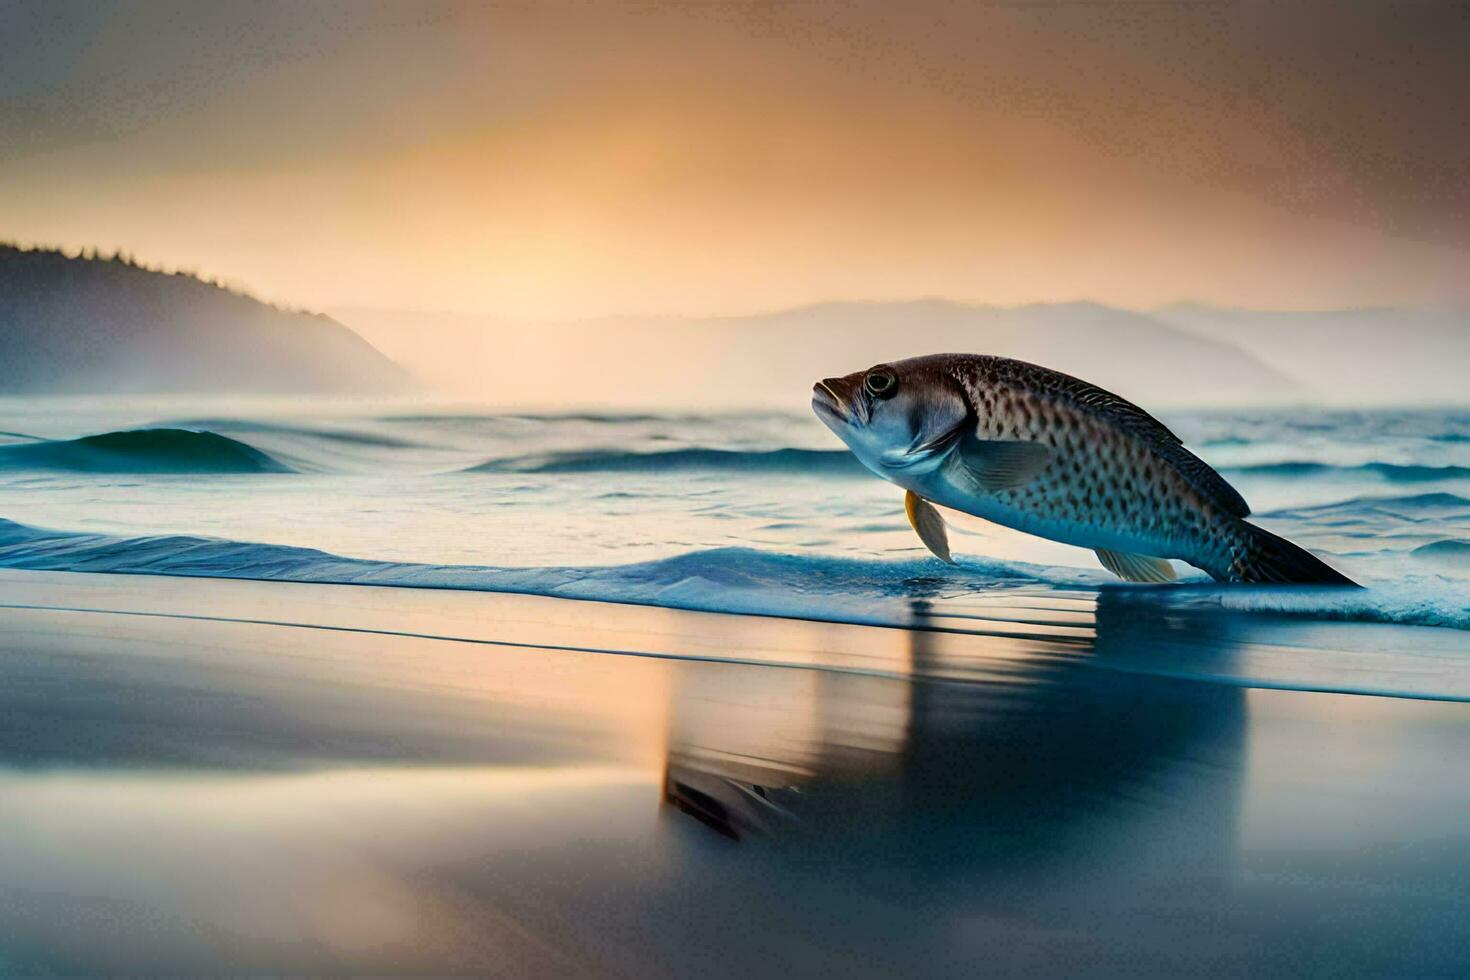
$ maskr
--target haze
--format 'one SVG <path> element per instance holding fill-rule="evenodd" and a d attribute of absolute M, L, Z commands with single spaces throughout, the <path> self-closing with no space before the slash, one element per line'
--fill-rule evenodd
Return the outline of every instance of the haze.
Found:
<path fill-rule="evenodd" d="M 750 4 L 106 4 L 0 4 L 0 208 L 9 238 L 129 249 L 145 258 L 226 276 L 288 303 L 564 316 L 616 313 L 743 313 L 814 301 L 934 296 L 1004 304 L 1084 298 L 1139 308 L 1181 299 L 1274 308 L 1465 301 L 1470 227 L 1469 14 L 1462 3 Z"/>

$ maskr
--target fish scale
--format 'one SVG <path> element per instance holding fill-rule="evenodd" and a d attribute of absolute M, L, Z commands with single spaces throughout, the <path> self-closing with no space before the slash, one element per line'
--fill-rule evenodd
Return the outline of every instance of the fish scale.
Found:
<path fill-rule="evenodd" d="M 1169 571 L 1160 559 L 1183 559 L 1220 580 L 1343 583 L 1348 580 L 1302 549 L 1245 521 L 1250 507 L 1220 475 L 1184 447 L 1178 437 L 1141 408 L 1090 383 L 1026 362 L 984 355 L 936 355 L 900 361 L 818 384 L 813 408 L 869 468 L 920 498 L 1050 539 L 1096 550 L 1107 566 L 1122 575 L 1132 567 L 1141 580 L 1156 580 Z M 927 524 L 941 529 L 936 554 L 949 558 L 940 520 Z"/>
<path fill-rule="evenodd" d="M 1100 423 L 1080 411 L 1048 399 L 1044 391 L 1027 391 L 1016 387 L 1025 380 L 976 364 L 973 371 L 956 373 L 976 410 L 976 432 L 981 438 L 1038 442 L 1053 448 L 1058 455 L 1028 486 L 995 492 L 992 506 L 1001 517 L 1006 510 L 1018 512 L 1021 523 L 1057 525 L 1049 536 L 1064 535 L 1083 547 L 1099 547 L 1098 529 L 1113 537 L 1126 535 L 1141 553 L 1169 552 L 1193 538 L 1210 539 L 1209 505 L 1188 482 L 1172 470 L 1137 436 Z M 1015 516 L 1000 523 L 1016 524 Z"/>

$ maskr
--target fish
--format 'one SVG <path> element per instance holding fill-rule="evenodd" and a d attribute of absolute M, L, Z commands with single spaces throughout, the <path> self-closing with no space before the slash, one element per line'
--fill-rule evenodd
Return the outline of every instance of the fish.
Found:
<path fill-rule="evenodd" d="M 905 490 L 905 512 L 922 542 L 938 558 L 954 564 L 941 506 L 1044 538 L 1093 550 L 1104 567 L 1125 581 L 1161 584 L 1176 580 L 1175 559 L 1196 567 L 1220 582 L 1357 586 L 1352 580 L 1310 552 L 1247 520 L 1252 512 L 1240 493 L 1161 422 L 1129 400 L 1081 379 L 1031 363 L 998 356 L 963 354 L 935 354 L 890 362 L 813 385 L 812 409 L 870 471 Z"/>

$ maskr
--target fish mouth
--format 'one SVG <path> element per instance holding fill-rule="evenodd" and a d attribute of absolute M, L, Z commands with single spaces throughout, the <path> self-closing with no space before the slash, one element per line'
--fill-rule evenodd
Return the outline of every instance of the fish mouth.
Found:
<path fill-rule="evenodd" d="M 813 386 L 812 399 L 812 408 L 819 418 L 830 426 L 843 425 L 851 425 L 854 420 L 853 415 L 847 410 L 844 392 L 848 386 L 842 378 L 830 378 L 818 382 Z"/>

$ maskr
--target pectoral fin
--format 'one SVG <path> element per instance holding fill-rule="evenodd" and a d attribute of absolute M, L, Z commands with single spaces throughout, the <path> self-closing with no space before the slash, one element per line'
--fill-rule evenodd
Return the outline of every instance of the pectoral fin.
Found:
<path fill-rule="evenodd" d="M 967 438 L 953 457 L 960 474 L 980 490 L 990 492 L 1023 486 L 1035 478 L 1052 460 L 1055 450 L 1043 444 L 1023 441 L 987 440 Z"/>
<path fill-rule="evenodd" d="M 911 491 L 907 491 L 905 498 L 905 510 L 911 524 L 925 546 L 936 556 L 947 563 L 954 564 L 948 544 L 946 525 L 938 510 L 929 502 Z"/>
<path fill-rule="evenodd" d="M 1176 575 L 1173 567 L 1167 560 L 1148 556 L 1110 551 L 1105 549 L 1096 549 L 1096 554 L 1104 567 L 1126 581 L 1130 582 L 1160 584 L 1175 581 Z"/>

